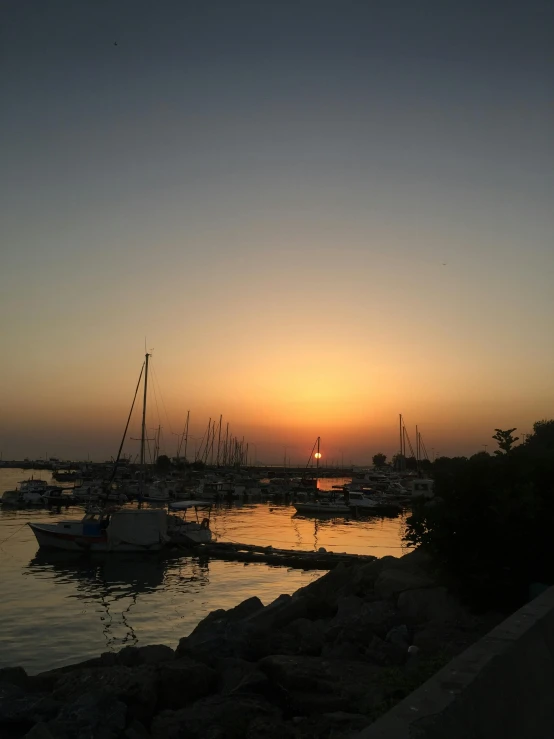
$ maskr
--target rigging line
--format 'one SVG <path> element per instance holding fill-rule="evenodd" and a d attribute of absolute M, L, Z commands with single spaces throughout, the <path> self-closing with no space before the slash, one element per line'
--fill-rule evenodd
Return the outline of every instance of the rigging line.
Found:
<path fill-rule="evenodd" d="M 27 524 L 27 522 L 26 521 L 23 525 L 18 528 L 7 537 L 1 541 L 0 542 L 0 547 L 6 542 L 13 536 L 21 531 Z"/>
<path fill-rule="evenodd" d="M 110 483 L 114 480 L 117 469 L 124 444 L 129 425 L 134 407 L 140 385 L 145 366 L 145 362 L 143 362 L 136 388 L 130 411 L 128 416 L 127 421 L 117 456 L 111 476 Z"/>
<path fill-rule="evenodd" d="M 166 415 L 166 417 L 171 433 L 173 433 L 172 428 L 170 421 L 169 416 L 165 402 L 162 392 L 160 383 L 157 376 L 155 369 L 153 369 L 154 378 L 156 383 L 157 383 L 161 401 Z"/>

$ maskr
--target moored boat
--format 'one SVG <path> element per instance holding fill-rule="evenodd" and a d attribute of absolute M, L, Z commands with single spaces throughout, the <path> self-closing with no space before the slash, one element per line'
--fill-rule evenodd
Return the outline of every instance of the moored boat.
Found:
<path fill-rule="evenodd" d="M 124 509 L 113 511 L 107 509 L 88 512 L 81 521 L 63 520 L 53 524 L 29 523 L 40 547 L 87 552 L 140 552 L 159 551 L 167 542 L 167 515 L 165 511 L 152 509 L 138 510 Z"/>
<path fill-rule="evenodd" d="M 182 543 L 186 545 L 194 545 L 210 543 L 213 539 L 213 534 L 210 528 L 210 519 L 211 505 L 205 501 L 197 500 L 190 500 L 188 501 L 178 501 L 174 502 L 169 505 L 168 535 L 173 543 Z M 188 512 L 194 510 L 196 517 L 196 521 L 187 521 L 186 516 Z"/>

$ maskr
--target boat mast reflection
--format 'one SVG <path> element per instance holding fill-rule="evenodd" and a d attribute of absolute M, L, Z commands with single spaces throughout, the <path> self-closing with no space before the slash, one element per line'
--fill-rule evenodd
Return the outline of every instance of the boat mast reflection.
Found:
<path fill-rule="evenodd" d="M 133 623 L 133 613 L 141 603 L 141 596 L 158 591 L 189 592 L 191 587 L 207 585 L 209 581 L 208 561 L 189 557 L 163 557 L 119 554 L 108 556 L 100 554 L 84 556 L 68 552 L 39 550 L 26 567 L 26 573 L 38 578 L 51 580 L 56 584 L 73 586 L 74 593 L 68 597 L 76 598 L 83 603 L 83 615 L 92 609 L 99 615 L 106 646 L 110 650 L 115 650 L 127 645 L 136 645 L 139 641 Z"/>

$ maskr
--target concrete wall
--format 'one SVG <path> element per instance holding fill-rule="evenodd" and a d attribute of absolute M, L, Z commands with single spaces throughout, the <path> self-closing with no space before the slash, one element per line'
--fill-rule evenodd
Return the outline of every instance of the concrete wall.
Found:
<path fill-rule="evenodd" d="M 357 735 L 357 739 L 507 739 L 544 739 L 554 737 L 554 586 L 518 611 L 455 659 L 388 713 Z"/>

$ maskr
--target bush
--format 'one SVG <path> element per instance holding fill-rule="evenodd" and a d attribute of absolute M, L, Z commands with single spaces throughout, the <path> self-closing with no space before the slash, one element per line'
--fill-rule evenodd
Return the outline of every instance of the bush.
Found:
<path fill-rule="evenodd" d="M 554 420 L 535 423 L 534 432 L 525 443 L 494 456 L 482 453 L 466 458 L 439 458 L 434 465 L 436 499 L 430 502 L 417 501 L 407 522 L 405 539 L 411 546 L 420 546 L 432 555 L 437 563 L 473 604 L 485 607 L 516 607 L 526 601 L 530 583 L 537 582 L 554 583 L 554 558 L 552 554 L 552 525 L 554 521 Z"/>

